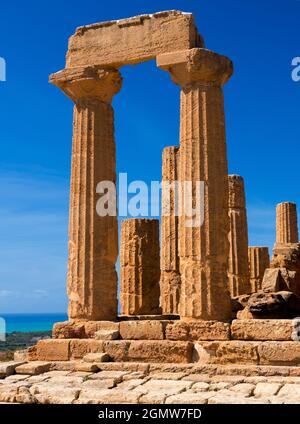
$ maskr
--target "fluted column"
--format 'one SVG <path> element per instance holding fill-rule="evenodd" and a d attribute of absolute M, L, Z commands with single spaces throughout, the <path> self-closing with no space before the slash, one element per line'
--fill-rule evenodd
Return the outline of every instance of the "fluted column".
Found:
<path fill-rule="evenodd" d="M 276 244 L 283 244 L 298 243 L 298 234 L 297 213 L 296 204 L 289 202 L 284 202 L 277 205 L 276 210 Z"/>
<path fill-rule="evenodd" d="M 270 267 L 270 261 L 268 247 L 262 246 L 249 246 L 248 250 L 249 266 L 250 279 L 251 289 L 251 293 L 255 293 L 262 289 L 262 283 L 265 270 Z"/>
<path fill-rule="evenodd" d="M 191 197 L 184 194 L 183 213 L 179 220 L 179 247 L 181 282 L 180 314 L 182 318 L 189 318 L 209 320 L 228 320 L 231 315 L 230 297 L 228 287 L 228 255 L 229 251 L 228 234 L 229 233 L 227 163 L 224 112 L 224 104 L 222 86 L 232 75 L 232 64 L 230 60 L 213 52 L 203 49 L 191 49 L 191 50 L 162 55 L 157 58 L 157 64 L 161 69 L 169 71 L 174 82 L 181 85 L 180 131 L 180 177 L 182 182 L 192 182 Z M 204 205 L 203 217 L 200 211 L 201 207 L 197 202 L 199 195 L 199 182 L 204 182 L 204 192 L 201 200 Z M 189 217 L 188 204 L 197 208 L 196 219 Z"/>
<path fill-rule="evenodd" d="M 160 287 L 161 293 L 160 302 L 163 314 L 178 314 L 179 310 L 180 292 L 180 287 L 181 283 L 179 267 L 178 240 L 178 211 L 179 191 L 179 147 L 167 147 L 163 150 L 162 163 L 162 170 L 163 188 L 162 192 L 161 243 L 161 270 Z"/>
<path fill-rule="evenodd" d="M 230 223 L 229 240 L 229 258 L 228 269 L 229 287 L 232 298 L 243 294 L 251 293 L 251 287 L 249 277 L 248 252 L 248 232 L 246 206 L 244 186 L 244 182 L 242 177 L 237 175 L 228 175 L 229 195 L 229 219 Z"/>
<path fill-rule="evenodd" d="M 151 315 L 160 313 L 159 304 L 160 288 L 159 290 L 160 270 L 159 243 L 159 221 L 154 219 L 141 219 L 129 219 L 122 221 L 121 228 L 120 270 L 120 292 L 121 314 L 126 315 Z"/>
<path fill-rule="evenodd" d="M 96 210 L 96 205 L 101 197 L 97 192 L 97 185 L 103 181 L 116 182 L 116 169 L 114 127 L 114 114 L 111 102 L 114 95 L 121 89 L 121 78 L 118 70 L 107 70 L 96 67 L 92 67 L 64 70 L 50 76 L 50 82 L 61 88 L 63 92 L 75 102 L 74 111 L 70 202 L 69 225 L 69 247 L 67 289 L 69 300 L 69 319 L 107 320 L 115 319 L 117 315 L 117 276 L 115 266 L 118 254 L 118 232 L 116 211 L 105 216 L 105 211 L 100 212 Z M 115 193 L 111 193 L 111 202 L 116 204 Z"/>

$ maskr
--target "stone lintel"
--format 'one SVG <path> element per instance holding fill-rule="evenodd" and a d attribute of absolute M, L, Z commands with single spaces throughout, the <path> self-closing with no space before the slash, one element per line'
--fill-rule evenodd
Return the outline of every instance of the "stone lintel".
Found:
<path fill-rule="evenodd" d="M 159 13 L 137 16 L 130 18 L 93 24 L 77 28 L 75 33 L 69 40 L 66 68 L 95 64 L 105 66 L 119 67 L 124 65 L 133 64 L 153 59 L 159 54 L 169 52 L 176 50 L 182 50 L 197 47 L 203 47 L 204 43 L 202 38 L 198 33 L 192 13 L 185 13 L 173 10 Z"/>
<path fill-rule="evenodd" d="M 163 54 L 157 57 L 157 66 L 161 69 L 170 72 L 173 82 L 182 86 L 197 82 L 204 84 L 215 85 L 221 85 L 226 83 L 233 73 L 233 64 L 230 59 L 214 52 L 203 48 L 192 48 L 194 49 Z"/>

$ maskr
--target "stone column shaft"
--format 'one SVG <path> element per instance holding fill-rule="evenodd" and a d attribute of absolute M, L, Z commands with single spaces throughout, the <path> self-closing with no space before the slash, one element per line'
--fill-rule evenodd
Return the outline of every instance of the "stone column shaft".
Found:
<path fill-rule="evenodd" d="M 159 299 L 160 293 L 159 289 L 160 271 L 159 240 L 159 221 L 152 219 L 129 219 L 123 221 L 121 225 L 120 275 L 120 288 L 121 314 L 126 315 L 151 315 L 159 313 Z"/>
<path fill-rule="evenodd" d="M 110 320 L 117 318 L 117 276 L 115 265 L 118 254 L 118 230 L 116 213 L 112 216 L 99 216 L 95 206 L 100 197 L 96 191 L 98 183 L 105 181 L 116 182 L 116 169 L 114 127 L 114 114 L 111 104 L 111 100 L 114 94 L 119 91 L 121 84 L 121 79 L 117 70 L 103 70 L 95 67 L 70 70 L 65 70 L 51 76 L 50 81 L 59 87 L 75 102 L 74 111 L 71 180 L 70 201 L 69 230 L 69 252 L 67 286 L 69 301 L 69 319 Z"/>
<path fill-rule="evenodd" d="M 179 176 L 179 147 L 168 147 L 163 150 L 163 158 L 162 174 L 164 187 L 162 191 L 161 244 L 161 274 L 160 285 L 161 295 L 160 302 L 163 314 L 178 314 L 179 310 L 180 290 L 181 282 L 179 268 L 178 239 L 178 211 L 177 203 L 179 200 L 178 186 Z"/>
<path fill-rule="evenodd" d="M 230 299 L 227 280 L 228 258 L 228 230 L 229 232 L 227 165 L 223 95 L 221 86 L 228 80 L 232 72 L 232 63 L 226 58 L 204 49 L 193 49 L 188 51 L 162 55 L 157 60 L 159 67 L 170 72 L 174 82 L 181 85 L 180 135 L 180 175 L 181 181 L 191 182 L 192 186 L 191 199 L 184 197 L 183 208 L 184 214 L 179 220 L 179 247 L 181 282 L 180 314 L 182 318 L 194 318 L 208 320 L 225 320 L 230 318 L 231 314 Z M 191 219 L 187 214 L 187 204 L 192 199 L 192 206 L 196 207 L 196 196 L 197 182 L 204 182 L 204 214 L 202 226 L 201 220 Z"/>
<path fill-rule="evenodd" d="M 229 219 L 230 223 L 229 240 L 229 263 L 228 267 L 229 289 L 232 297 L 239 296 L 239 295 L 251 293 L 251 288 L 249 276 L 248 251 L 248 234 L 247 217 L 245 197 L 244 184 L 243 177 L 236 175 L 228 175 L 229 191 Z"/>
<path fill-rule="evenodd" d="M 298 234 L 297 215 L 296 204 L 289 202 L 284 202 L 277 205 L 276 210 L 276 244 L 283 244 L 298 243 Z"/>
<path fill-rule="evenodd" d="M 251 289 L 251 293 L 259 292 L 262 288 L 262 283 L 265 270 L 270 267 L 270 261 L 268 247 L 262 247 L 250 246 L 248 249 L 249 265 L 249 269 Z"/>

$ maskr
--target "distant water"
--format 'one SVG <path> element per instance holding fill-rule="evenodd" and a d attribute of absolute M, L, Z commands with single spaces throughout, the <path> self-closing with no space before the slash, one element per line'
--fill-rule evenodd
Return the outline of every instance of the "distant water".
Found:
<path fill-rule="evenodd" d="M 6 325 L 6 333 L 17 332 L 26 332 L 43 331 L 47 331 L 52 330 L 53 325 L 55 322 L 59 322 L 67 320 L 67 314 L 61 313 L 54 314 L 50 313 L 46 313 L 44 314 L 0 314 L 0 317 L 5 319 Z"/>

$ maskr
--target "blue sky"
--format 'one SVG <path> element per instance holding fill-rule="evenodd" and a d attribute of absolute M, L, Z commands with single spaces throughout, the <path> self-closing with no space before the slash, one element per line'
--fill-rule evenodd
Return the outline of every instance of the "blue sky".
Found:
<path fill-rule="evenodd" d="M 300 1 L 294 0 L 183 0 L 150 2 L 145 0 L 102 2 L 98 0 L 72 0 L 44 2 L 31 0 L 20 1 L 2 2 L 0 21 L 0 57 L 5 58 L 7 65 L 7 82 L 0 82 L 0 182 L 0 312 L 62 312 L 66 310 L 65 280 L 67 252 L 68 203 L 72 123 L 72 104 L 65 96 L 47 82 L 49 74 L 64 67 L 68 39 L 77 26 L 163 10 L 176 9 L 194 13 L 199 31 L 204 36 L 207 48 L 230 57 L 235 64 L 235 74 L 225 88 L 225 95 L 229 172 L 244 175 L 247 196 L 250 244 L 273 246 L 275 230 L 275 204 L 281 201 L 294 201 L 300 204 L 299 181 L 299 143 L 300 139 L 299 108 L 300 82 L 291 81 L 292 57 L 300 56 L 299 29 Z M 129 180 L 159 180 L 161 176 L 161 152 L 164 146 L 178 144 L 179 116 L 179 91 L 164 72 L 157 70 L 154 61 L 140 65 L 122 68 L 123 88 L 115 99 L 118 172 L 128 172 Z"/>

